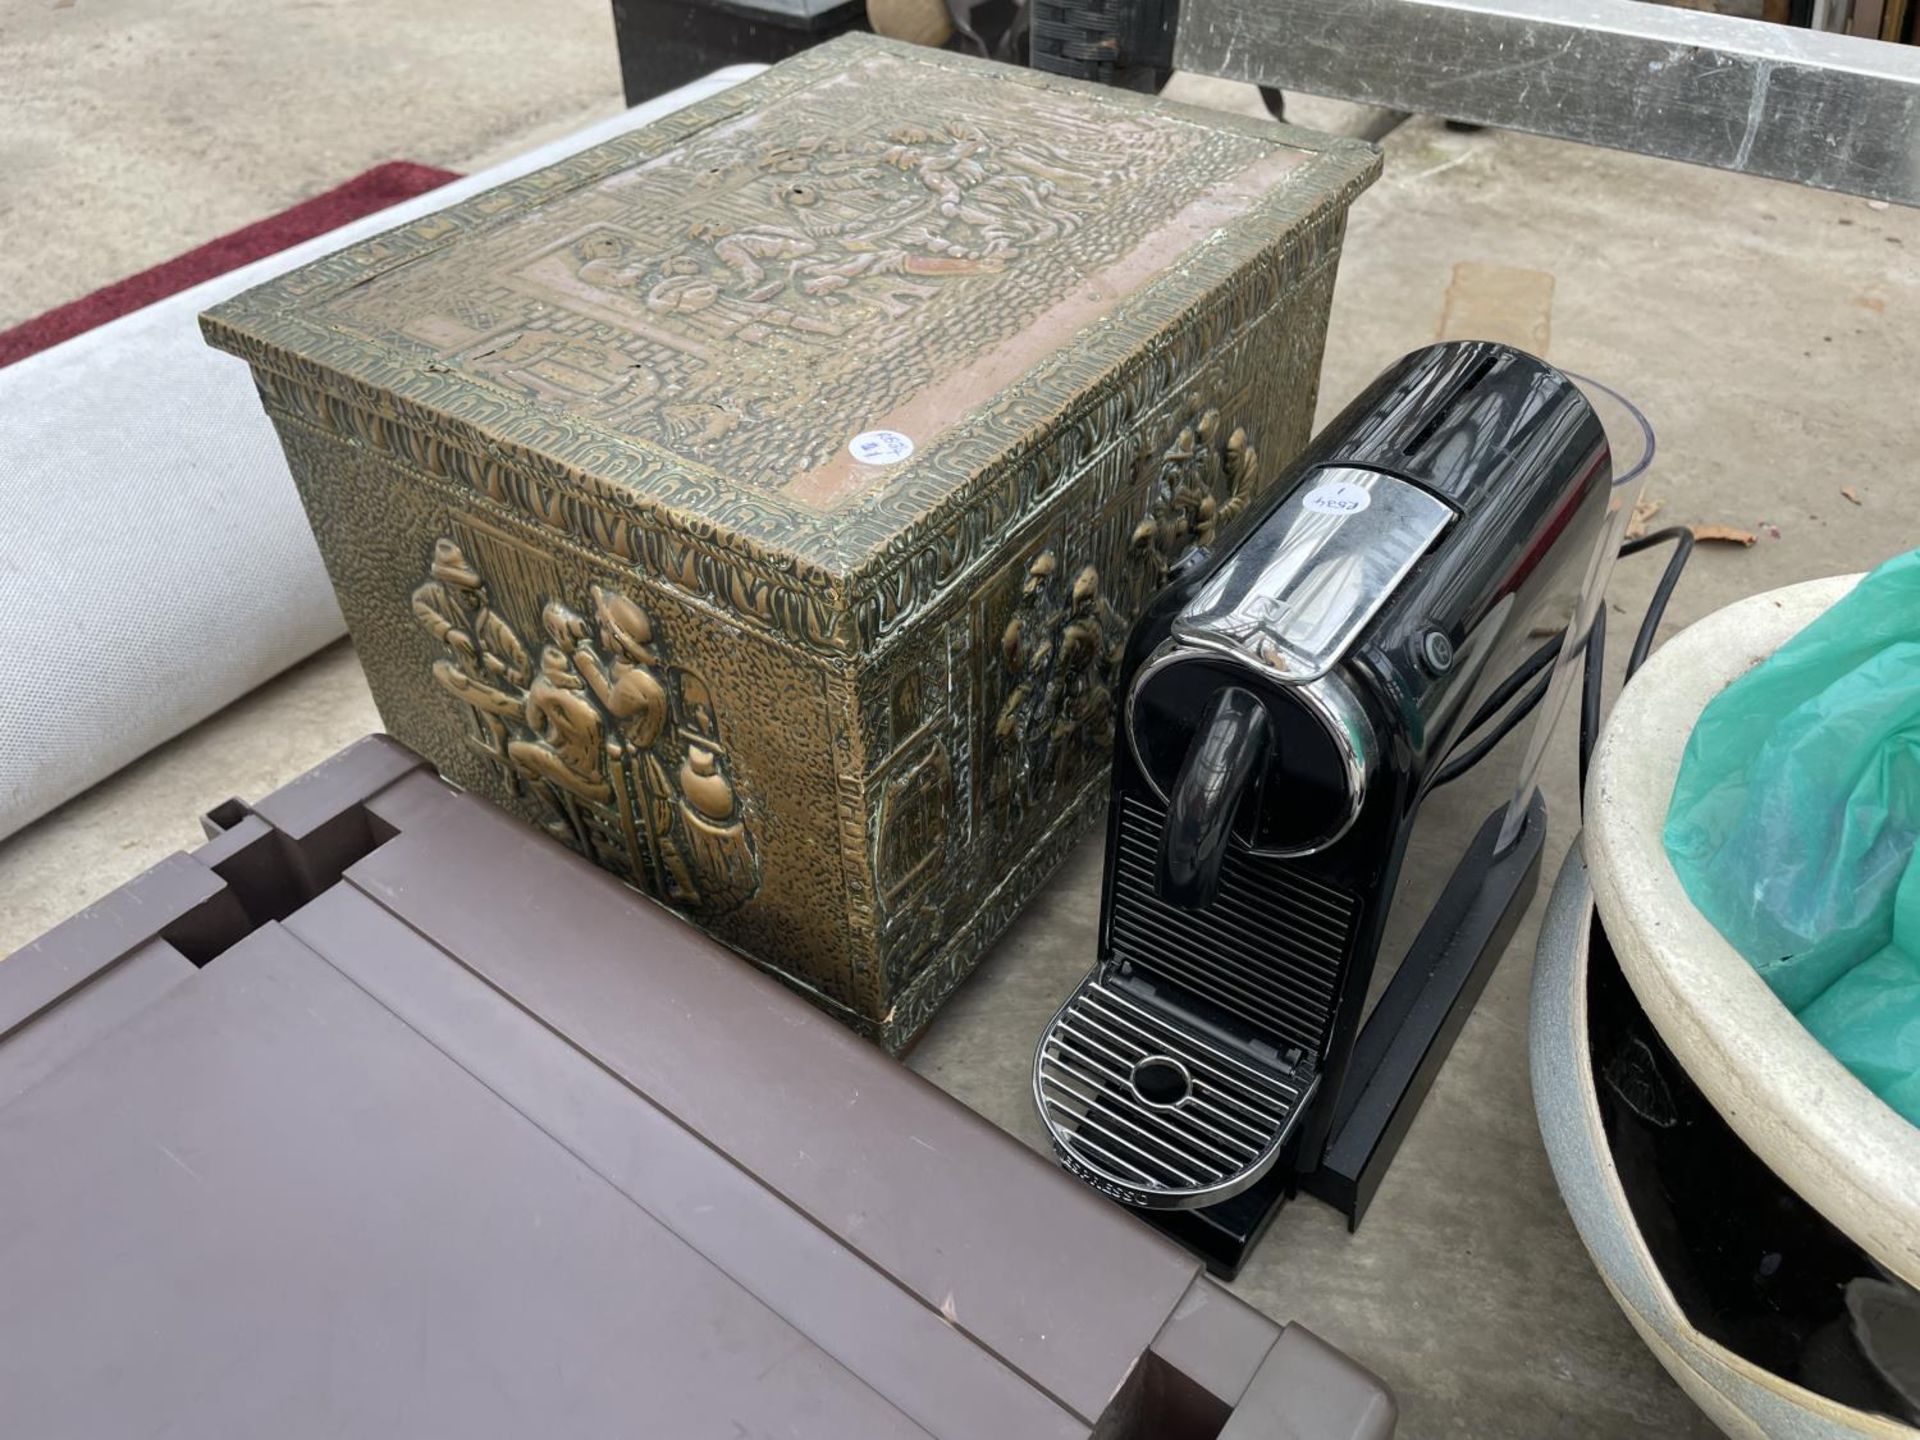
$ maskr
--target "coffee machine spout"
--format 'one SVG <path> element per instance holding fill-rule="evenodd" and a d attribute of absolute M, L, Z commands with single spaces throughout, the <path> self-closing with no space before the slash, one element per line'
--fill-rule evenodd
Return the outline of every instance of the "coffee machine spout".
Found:
<path fill-rule="evenodd" d="M 1189 749 L 1173 789 L 1159 853 L 1158 888 L 1162 899 L 1187 911 L 1206 911 L 1213 903 L 1234 818 L 1270 758 L 1271 728 L 1264 704 L 1250 689 L 1227 685 L 1216 692 Z"/>

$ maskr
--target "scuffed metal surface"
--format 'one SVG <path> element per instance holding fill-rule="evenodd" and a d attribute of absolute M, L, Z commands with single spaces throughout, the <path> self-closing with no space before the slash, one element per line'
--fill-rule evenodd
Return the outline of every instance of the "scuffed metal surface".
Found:
<path fill-rule="evenodd" d="M 1527 131 L 1920 206 L 1920 49 L 1626 0 L 1591 0 L 1574 5 L 1528 0 L 1185 0 L 1175 59 L 1182 69 L 1409 111 Z"/>

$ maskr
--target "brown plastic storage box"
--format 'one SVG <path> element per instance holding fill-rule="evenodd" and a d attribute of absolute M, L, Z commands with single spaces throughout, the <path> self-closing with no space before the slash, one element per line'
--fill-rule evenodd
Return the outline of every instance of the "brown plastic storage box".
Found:
<path fill-rule="evenodd" d="M 635 132 L 272 281 L 209 312 L 206 335 L 254 366 L 388 729 L 443 770 L 680 910 L 862 1031 L 897 1049 L 915 1034 L 1093 817 L 1114 732 L 1113 671 L 1126 626 L 1172 565 L 1245 509 L 1307 438 L 1347 206 L 1379 165 L 1369 146 L 863 37 L 847 37 Z"/>
<path fill-rule="evenodd" d="M 1377 1380 L 1298 1326 L 1278 1327 L 1216 1287 L 1185 1254 L 664 912 L 532 831 L 445 783 L 394 741 L 366 740 L 252 807 L 224 806 L 208 844 L 167 860 L 0 964 L 0 1429 L 17 1436 L 429 1436 L 861 1437 L 1375 1440 L 1392 1432 L 1393 1405 Z"/>

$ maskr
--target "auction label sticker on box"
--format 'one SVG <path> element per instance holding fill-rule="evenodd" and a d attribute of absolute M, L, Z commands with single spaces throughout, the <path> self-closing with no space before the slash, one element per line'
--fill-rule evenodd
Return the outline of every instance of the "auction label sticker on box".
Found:
<path fill-rule="evenodd" d="M 860 433 L 849 442 L 848 449 L 855 459 L 870 465 L 893 465 L 909 459 L 915 451 L 914 442 L 906 435 L 892 430 L 874 430 Z"/>

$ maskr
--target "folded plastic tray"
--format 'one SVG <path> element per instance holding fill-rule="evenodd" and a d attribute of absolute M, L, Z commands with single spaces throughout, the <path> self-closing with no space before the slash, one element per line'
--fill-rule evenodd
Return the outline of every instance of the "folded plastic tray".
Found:
<path fill-rule="evenodd" d="M 240 1435 L 577 1434 L 980 1437 L 1385 1437 L 1394 1409 L 1379 1381 L 1298 1326 L 1278 1327 L 1212 1284 L 1184 1254 L 677 920 L 531 830 L 443 783 L 400 745 L 373 737 L 251 807 L 231 802 L 209 817 L 209 843 L 163 862 L 0 965 L 0 1383 L 11 1433 Z"/>

